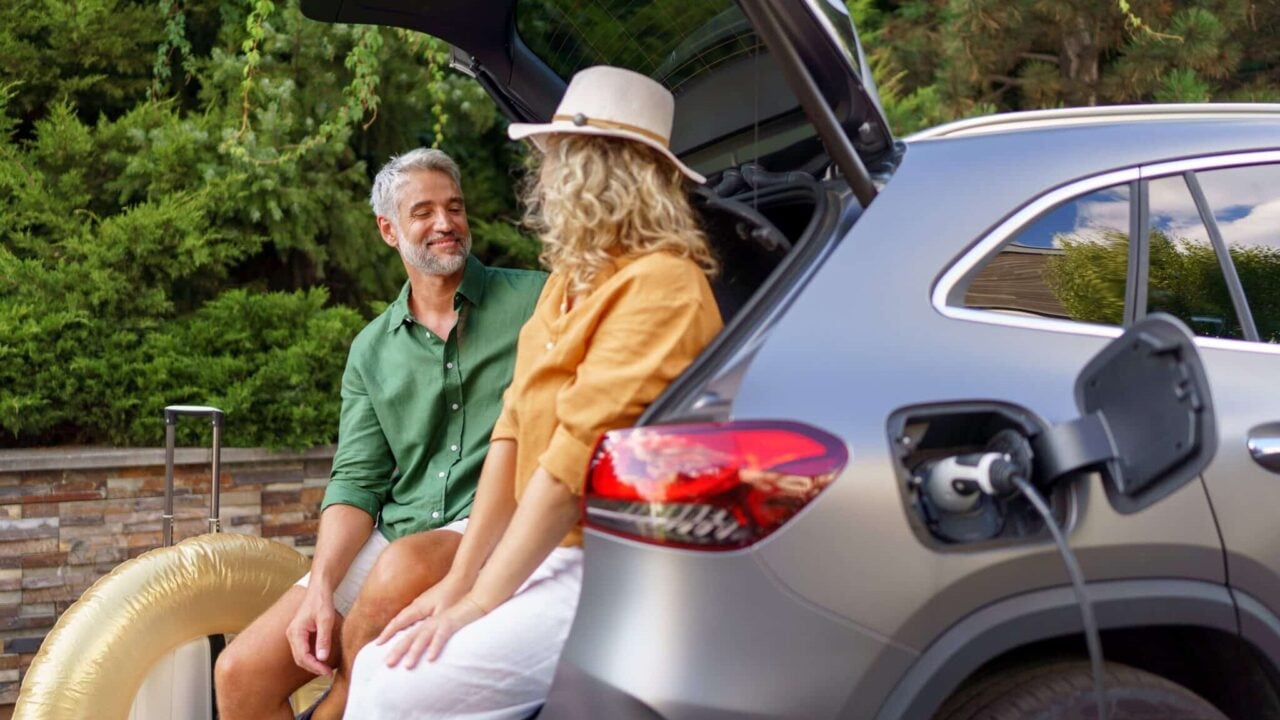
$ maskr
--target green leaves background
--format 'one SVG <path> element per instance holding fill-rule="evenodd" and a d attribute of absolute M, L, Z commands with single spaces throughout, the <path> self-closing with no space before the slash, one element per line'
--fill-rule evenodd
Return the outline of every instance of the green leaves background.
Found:
<path fill-rule="evenodd" d="M 218 404 L 228 412 L 228 444 L 300 447 L 334 440 L 341 369 L 349 342 L 361 325 L 397 291 L 404 277 L 397 256 L 378 239 L 366 199 L 371 176 L 389 156 L 419 145 L 440 145 L 461 161 L 477 254 L 490 263 L 530 267 L 536 262 L 537 242 L 518 231 L 512 186 L 521 150 L 505 139 L 504 122 L 476 83 L 444 70 L 446 47 L 424 36 L 382 28 L 336 26 L 304 20 L 294 0 L 10 0 L 0 5 L 0 447 L 76 443 L 157 446 L 163 437 L 160 407 L 177 402 Z M 1280 3 L 1232 0 L 848 0 L 871 58 L 891 125 L 899 135 L 967 115 L 1085 103 L 1277 100 L 1280 86 Z M 607 22 L 584 0 L 576 23 Z M 201 441 L 192 429 L 183 441 Z"/>
<path fill-rule="evenodd" d="M 172 403 L 210 403 L 228 411 L 227 444 L 299 447 L 334 441 L 342 365 L 351 340 L 376 307 L 395 295 L 404 279 L 397 256 L 379 240 L 366 199 L 372 174 L 391 154 L 440 141 L 462 161 L 479 245 L 490 262 L 529 264 L 536 255 L 516 229 L 509 168 L 518 164 L 490 102 L 474 82 L 436 72 L 444 45 L 378 28 L 331 26 L 303 19 L 295 3 L 137 2 L 110 0 L 21 1 L 0 6 L 0 412 L 0 446 L 76 443 L 155 446 L 163 441 L 162 406 Z M 200 442 L 197 430 L 187 429 L 184 442 Z"/>

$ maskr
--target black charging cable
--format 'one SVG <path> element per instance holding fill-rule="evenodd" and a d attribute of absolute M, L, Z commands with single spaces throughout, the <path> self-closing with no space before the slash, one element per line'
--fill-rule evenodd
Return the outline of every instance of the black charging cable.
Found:
<path fill-rule="evenodd" d="M 1045 499 L 1033 485 L 1020 475 L 1012 475 L 1009 480 L 1040 514 L 1049 530 L 1066 566 L 1081 612 L 1091 669 L 1099 720 L 1107 720 L 1109 714 L 1105 691 L 1103 658 L 1099 631 L 1091 600 L 1088 596 L 1083 573 L 1076 557 L 1070 548 Z"/>
<path fill-rule="evenodd" d="M 1028 479 L 1031 469 L 1032 452 L 1028 439 L 1017 431 L 1005 430 L 993 437 L 986 452 L 949 457 L 935 462 L 919 480 L 919 488 L 928 495 L 933 506 L 945 512 L 966 512 L 976 507 L 979 494 L 1001 497 L 1020 492 L 1040 515 L 1048 528 L 1066 567 L 1081 612 L 1091 669 L 1099 720 L 1107 720 L 1108 710 L 1105 691 L 1103 658 L 1099 631 L 1091 601 L 1088 595 L 1082 570 L 1046 500 Z"/>

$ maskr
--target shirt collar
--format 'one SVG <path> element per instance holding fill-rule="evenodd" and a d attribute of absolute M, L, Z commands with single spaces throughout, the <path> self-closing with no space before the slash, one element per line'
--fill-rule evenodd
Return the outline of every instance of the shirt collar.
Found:
<path fill-rule="evenodd" d="M 462 280 L 459 287 L 457 295 L 464 298 L 474 306 L 481 303 L 484 295 L 486 284 L 486 268 L 474 255 L 468 255 Z"/>
<path fill-rule="evenodd" d="M 486 267 L 472 255 L 468 255 L 464 270 L 464 274 L 455 297 L 455 308 L 460 306 L 461 300 L 465 298 L 471 305 L 477 305 L 483 300 L 486 284 Z M 387 333 L 392 333 L 414 319 L 408 303 L 411 286 L 407 280 L 398 297 L 389 305 L 390 321 Z"/>
<path fill-rule="evenodd" d="M 390 322 L 388 324 L 387 332 L 392 333 L 400 328 L 404 325 L 412 320 L 412 316 L 408 303 L 411 285 L 406 281 L 398 297 L 391 304 L 388 309 Z"/>

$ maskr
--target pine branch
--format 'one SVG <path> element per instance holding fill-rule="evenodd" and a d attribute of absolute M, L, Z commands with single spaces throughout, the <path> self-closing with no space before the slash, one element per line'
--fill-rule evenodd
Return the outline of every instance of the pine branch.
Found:
<path fill-rule="evenodd" d="M 1056 65 L 1061 65 L 1061 58 L 1056 55 L 1048 53 L 1030 52 L 1023 52 L 1018 54 L 1020 58 L 1030 60 L 1038 60 L 1052 63 Z"/>
<path fill-rule="evenodd" d="M 1180 36 L 1167 34 L 1155 31 L 1133 12 L 1129 0 L 1116 0 L 1121 13 L 1124 17 L 1126 27 L 1136 31 L 1140 31 L 1153 38 L 1159 40 L 1172 40 L 1181 42 L 1185 39 Z"/>
<path fill-rule="evenodd" d="M 992 81 L 1004 83 L 1007 86 L 1023 86 L 1028 83 L 1025 79 L 1001 75 L 989 75 L 985 77 L 988 81 Z"/>

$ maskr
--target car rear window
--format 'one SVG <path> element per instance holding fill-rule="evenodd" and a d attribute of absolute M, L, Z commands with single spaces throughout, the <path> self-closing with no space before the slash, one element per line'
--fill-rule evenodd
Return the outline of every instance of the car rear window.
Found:
<path fill-rule="evenodd" d="M 995 255 L 988 259 L 971 281 L 963 302 L 967 308 L 1111 325 L 1123 325 L 1129 253 L 1130 192 L 1126 184 L 1096 191 L 1060 204 L 1023 229 Z"/>
<path fill-rule="evenodd" d="M 638 71 L 663 84 L 678 97 L 686 83 L 709 74 L 724 63 L 764 51 L 762 44 L 736 5 L 727 1 L 708 2 L 683 0 L 522 0 L 516 7 L 516 30 L 531 50 L 564 79 L 581 69 L 595 65 L 615 65 Z"/>

